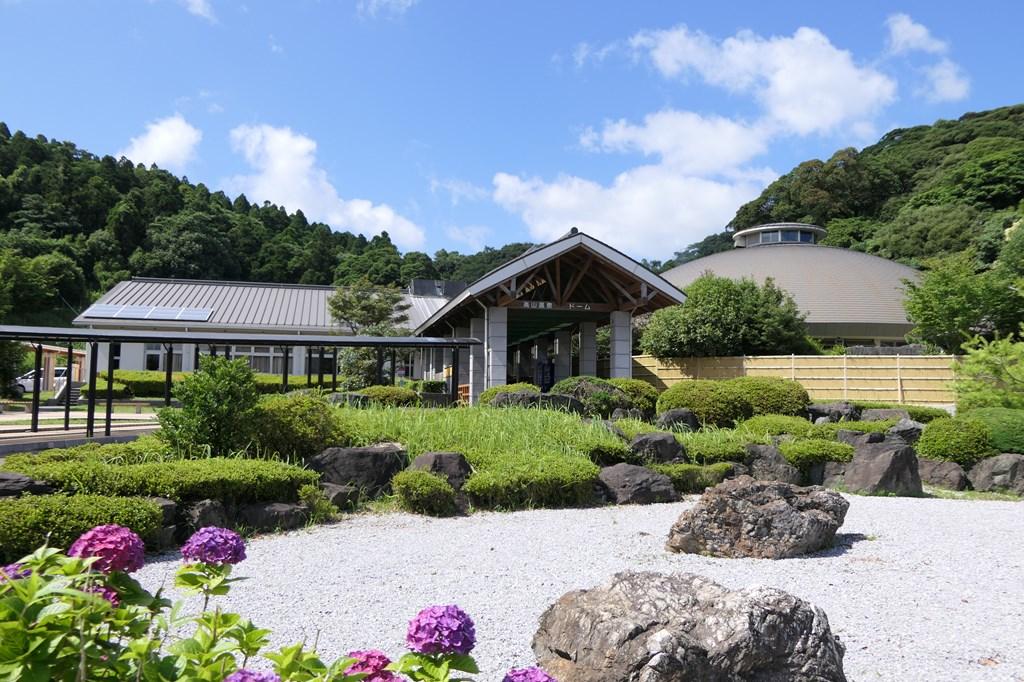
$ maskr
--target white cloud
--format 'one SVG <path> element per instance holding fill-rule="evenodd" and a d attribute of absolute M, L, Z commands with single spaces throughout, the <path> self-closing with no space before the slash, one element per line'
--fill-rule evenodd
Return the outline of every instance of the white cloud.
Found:
<path fill-rule="evenodd" d="M 357 6 L 357 10 L 362 16 L 375 17 L 382 15 L 393 17 L 401 16 L 420 0 L 359 0 Z"/>
<path fill-rule="evenodd" d="M 478 201 L 487 198 L 491 193 L 486 187 L 481 187 L 465 180 L 454 178 L 430 178 L 430 189 L 433 194 L 443 190 L 449 195 L 452 206 L 456 206 L 465 201 Z"/>
<path fill-rule="evenodd" d="M 241 125 L 229 132 L 233 150 L 242 154 L 253 170 L 252 174 L 235 176 L 226 180 L 225 184 L 232 192 L 244 192 L 250 199 L 273 202 L 293 210 L 300 209 L 310 218 L 326 222 L 339 230 L 350 230 L 365 234 L 377 234 L 386 230 L 396 244 L 403 249 L 417 249 L 423 246 L 426 238 L 422 229 L 386 204 L 376 204 L 364 199 L 342 199 L 329 180 L 326 171 L 317 165 L 315 140 L 286 128 L 267 125 Z"/>
<path fill-rule="evenodd" d="M 958 65 L 946 57 L 935 64 L 924 69 L 928 85 L 918 91 L 928 100 L 934 102 L 944 102 L 961 100 L 968 96 L 970 89 L 970 79 Z"/>
<path fill-rule="evenodd" d="M 183 4 L 188 12 L 196 16 L 203 18 L 212 23 L 216 23 L 216 18 L 211 3 L 207 0 L 179 0 Z"/>
<path fill-rule="evenodd" d="M 791 36 L 762 37 L 749 31 L 742 31 L 731 37 L 718 41 L 701 32 L 680 26 L 669 30 L 640 32 L 631 38 L 630 43 L 634 50 L 649 57 L 654 66 L 666 77 L 684 77 L 694 72 L 709 84 L 722 87 L 732 92 L 752 94 L 765 111 L 766 119 L 783 131 L 804 135 L 812 133 L 829 133 L 843 126 L 862 124 L 895 99 L 896 82 L 873 67 L 857 65 L 848 51 L 834 47 L 826 36 L 816 29 L 801 27 Z"/>
<path fill-rule="evenodd" d="M 470 251 L 476 252 L 482 250 L 491 234 L 491 230 L 484 226 L 475 225 L 465 226 L 458 226 L 450 225 L 445 228 L 445 233 L 448 238 L 452 240 L 466 245 Z"/>
<path fill-rule="evenodd" d="M 273 34 L 269 34 L 269 44 L 270 50 L 274 53 L 279 54 L 283 54 L 285 50 L 283 46 L 276 40 Z"/>
<path fill-rule="evenodd" d="M 128 146 L 118 152 L 118 156 L 124 156 L 136 163 L 155 164 L 163 168 L 177 172 L 182 172 L 186 166 L 195 156 L 196 149 L 202 138 L 202 132 L 187 122 L 180 113 L 148 124 L 144 133 L 140 136 L 131 138 Z"/>
<path fill-rule="evenodd" d="M 932 36 L 928 28 L 921 24 L 914 22 L 909 15 L 902 13 L 889 16 L 886 21 L 888 32 L 888 51 L 893 54 L 903 54 L 914 51 L 921 51 L 934 54 L 942 54 L 948 49 L 948 45 L 943 41 Z"/>

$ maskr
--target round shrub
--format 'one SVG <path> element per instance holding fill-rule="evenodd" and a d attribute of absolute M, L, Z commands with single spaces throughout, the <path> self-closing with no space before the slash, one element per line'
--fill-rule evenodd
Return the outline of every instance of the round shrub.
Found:
<path fill-rule="evenodd" d="M 456 513 L 455 492 L 453 488 L 445 478 L 427 471 L 407 469 L 400 472 L 392 478 L 392 487 L 402 507 L 408 511 L 435 516 L 449 516 Z"/>
<path fill-rule="evenodd" d="M 849 461 L 853 458 L 854 450 L 853 446 L 835 441 L 822 439 L 808 439 L 799 441 L 784 442 L 779 445 L 780 452 L 788 462 L 799 469 L 806 471 L 811 465 L 830 461 L 843 462 Z"/>
<path fill-rule="evenodd" d="M 419 397 L 417 393 L 411 389 L 395 386 L 369 386 L 357 392 L 369 398 L 372 403 L 385 406 L 395 407 L 416 406 L 419 402 Z"/>
<path fill-rule="evenodd" d="M 726 381 L 744 396 L 750 404 L 754 415 L 787 415 L 794 416 L 806 414 L 806 409 L 811 401 L 805 388 L 798 382 L 777 377 L 759 376 L 744 376 Z"/>
<path fill-rule="evenodd" d="M 627 393 L 607 380 L 589 376 L 572 376 L 553 384 L 549 393 L 571 396 L 581 401 L 587 414 L 608 417 L 616 409 L 630 409 L 635 405 Z"/>
<path fill-rule="evenodd" d="M 702 424 L 723 427 L 730 427 L 738 421 L 752 416 L 752 406 L 743 394 L 734 385 L 726 381 L 700 380 L 686 380 L 674 385 L 661 394 L 657 403 L 657 410 L 661 413 L 670 409 L 683 408 L 690 409 Z"/>
<path fill-rule="evenodd" d="M 990 428 L 981 420 L 969 417 L 939 418 L 926 425 L 916 445 L 918 455 L 925 458 L 955 462 L 967 468 L 983 458 L 995 454 Z"/>
<path fill-rule="evenodd" d="M 645 414 L 651 414 L 655 411 L 659 393 L 657 389 L 649 383 L 640 379 L 622 378 L 612 378 L 607 382 L 623 391 L 630 398 L 635 408 L 640 410 Z"/>
<path fill-rule="evenodd" d="M 973 409 L 964 415 L 964 416 L 984 422 L 989 428 L 993 447 L 1000 452 L 1007 453 L 1024 453 L 1024 410 L 998 407 Z"/>
<path fill-rule="evenodd" d="M 491 387 L 483 391 L 479 397 L 479 405 L 489 405 L 497 395 L 512 393 L 528 393 L 539 394 L 541 391 L 539 387 L 530 383 L 523 382 Z"/>
<path fill-rule="evenodd" d="M 787 434 L 799 437 L 805 437 L 809 435 L 814 425 L 806 419 L 801 417 L 770 414 L 756 416 L 741 423 L 738 427 L 757 436 L 775 436 Z"/>
<path fill-rule="evenodd" d="M 318 454 L 328 447 L 346 444 L 337 411 L 323 396 L 313 393 L 295 393 L 264 397 L 257 406 L 253 418 L 254 439 L 262 454 L 276 453 L 287 458 L 308 459 Z"/>

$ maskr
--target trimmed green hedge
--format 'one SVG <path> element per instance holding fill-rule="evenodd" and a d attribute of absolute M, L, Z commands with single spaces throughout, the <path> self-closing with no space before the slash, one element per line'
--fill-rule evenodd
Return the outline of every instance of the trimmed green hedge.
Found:
<path fill-rule="evenodd" d="M 357 391 L 357 393 L 366 396 L 372 403 L 380 405 L 397 407 L 418 405 L 420 400 L 419 395 L 414 391 L 407 388 L 396 386 L 370 386 Z"/>
<path fill-rule="evenodd" d="M 608 418 L 615 409 L 628 409 L 633 407 L 634 403 L 627 393 L 613 384 L 608 380 L 590 376 L 571 376 L 556 383 L 550 388 L 550 393 L 555 394 L 572 396 L 582 403 L 587 414 Z"/>
<path fill-rule="evenodd" d="M 164 398 L 165 376 L 164 371 L 136 370 L 114 370 L 115 385 L 121 384 L 129 397 L 142 398 Z M 256 373 L 254 376 L 259 392 L 265 394 L 279 393 L 283 391 L 282 376 L 275 374 Z M 306 375 L 290 375 L 289 380 L 289 390 L 306 387 L 307 379 Z M 192 372 L 173 372 L 172 377 L 172 384 L 177 384 Z M 106 372 L 103 372 L 98 381 L 98 391 L 102 394 L 105 389 Z M 325 375 L 325 384 L 330 384 L 330 377 Z M 314 374 L 313 379 L 315 385 L 318 375 Z"/>
<path fill-rule="evenodd" d="M 956 462 L 966 468 L 995 453 L 990 430 L 984 421 L 970 417 L 936 419 L 926 425 L 916 445 L 918 455 L 924 458 Z"/>
<path fill-rule="evenodd" d="M 0 469 L 15 471 L 22 471 L 34 467 L 55 462 L 81 461 L 92 461 L 119 465 L 158 462 L 179 458 L 171 450 L 167 444 L 153 435 L 145 435 L 132 442 L 103 444 L 89 443 L 65 449 L 51 449 L 33 453 L 24 453 L 8 455 L 0 465 Z"/>
<path fill-rule="evenodd" d="M 116 400 L 126 400 L 131 399 L 134 395 L 125 384 L 115 380 L 113 384 L 113 392 L 112 397 Z M 106 379 L 97 379 L 97 401 L 105 400 L 107 393 Z M 86 384 L 80 387 L 80 395 L 83 399 L 87 399 L 90 393 L 89 386 Z"/>
<path fill-rule="evenodd" d="M 812 425 L 806 436 L 811 438 L 820 439 L 836 440 L 838 431 L 843 430 L 857 431 L 863 433 L 884 433 L 895 425 L 896 420 L 883 420 L 874 422 L 848 421 L 832 422 Z"/>
<path fill-rule="evenodd" d="M 624 378 L 612 378 L 607 381 L 621 390 L 631 399 L 634 408 L 639 409 L 645 414 L 652 414 L 656 409 L 659 393 L 657 389 L 649 383 L 640 379 Z"/>
<path fill-rule="evenodd" d="M 512 393 L 528 393 L 539 394 L 541 391 L 539 387 L 531 383 L 521 382 L 511 384 L 491 387 L 484 390 L 479 397 L 478 401 L 480 405 L 489 405 L 495 397 L 501 394 Z"/>
<path fill-rule="evenodd" d="M 690 409 L 702 424 L 723 427 L 731 427 L 737 422 L 752 416 L 753 408 L 742 391 L 736 385 L 726 381 L 702 380 L 687 380 L 675 384 L 661 394 L 656 405 L 659 413 L 670 409 L 685 408 Z"/>
<path fill-rule="evenodd" d="M 855 448 L 847 444 L 829 440 L 813 438 L 804 440 L 780 443 L 779 448 L 783 456 L 788 462 L 802 471 L 806 472 L 811 465 L 830 461 L 847 462 L 853 458 Z"/>
<path fill-rule="evenodd" d="M 649 467 L 653 470 L 668 476 L 672 481 L 674 487 L 680 494 L 700 494 L 708 487 L 712 487 L 723 481 L 726 477 L 732 473 L 733 467 L 728 461 L 704 466 L 693 464 L 678 463 L 656 464 Z"/>
<path fill-rule="evenodd" d="M 293 394 L 269 396 L 262 398 L 253 415 L 253 426 L 254 436 L 262 454 L 276 453 L 284 457 L 305 460 L 318 454 L 328 447 L 345 445 L 347 441 L 337 410 L 321 395 L 305 393 L 291 393 Z"/>
<path fill-rule="evenodd" d="M 778 377 L 760 376 L 745 376 L 732 379 L 726 382 L 735 388 L 750 404 L 754 415 L 775 415 L 804 416 L 811 401 L 806 389 L 799 382 Z"/>
<path fill-rule="evenodd" d="M 152 545 L 162 524 L 162 511 L 153 501 L 132 497 L 112 497 L 101 495 L 54 495 L 30 496 L 0 500 L 0 564 L 14 562 L 48 542 L 50 546 L 66 550 L 81 534 L 98 525 L 117 524 L 132 529 L 148 544 Z"/>
<path fill-rule="evenodd" d="M 808 420 L 802 417 L 768 414 L 753 417 L 739 424 L 737 428 L 761 436 L 775 436 L 787 434 L 797 437 L 805 437 L 809 435 L 814 425 Z"/>
<path fill-rule="evenodd" d="M 998 407 L 973 409 L 962 416 L 969 418 L 980 420 L 988 426 L 990 432 L 992 444 L 997 451 L 1004 453 L 1024 453 L 1024 410 Z"/>
<path fill-rule="evenodd" d="M 444 477 L 427 471 L 406 469 L 392 477 L 392 487 L 403 509 L 411 512 L 437 516 L 449 516 L 456 513 L 455 490 Z"/>
<path fill-rule="evenodd" d="M 599 470 L 596 464 L 581 458 L 556 459 L 552 458 L 538 459 L 532 462 L 508 463 L 500 469 L 482 469 L 473 474 L 463 488 L 477 507 L 495 509 L 518 509 L 543 507 L 585 506 L 592 503 L 594 498 L 594 486 Z"/>
<path fill-rule="evenodd" d="M 950 413 L 946 410 L 934 407 L 872 401 L 853 401 L 854 405 L 861 409 L 894 409 L 903 410 L 907 412 L 912 420 L 926 424 L 935 419 L 950 417 Z"/>
<path fill-rule="evenodd" d="M 157 496 L 179 501 L 218 499 L 226 503 L 260 501 L 296 501 L 299 487 L 319 482 L 319 475 L 315 472 L 279 462 L 248 459 L 209 458 L 190 460 L 176 460 L 154 463 L 115 465 L 92 459 L 81 461 L 58 461 L 14 467 L 11 462 L 5 462 L 5 467 L 48 482 L 62 491 L 77 494 L 100 494 L 120 497 L 141 496 Z"/>

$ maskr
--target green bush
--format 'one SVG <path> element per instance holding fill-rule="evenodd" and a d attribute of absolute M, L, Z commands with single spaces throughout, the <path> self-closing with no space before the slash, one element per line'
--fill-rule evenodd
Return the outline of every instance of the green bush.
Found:
<path fill-rule="evenodd" d="M 761 376 L 745 376 L 729 380 L 725 383 L 732 385 L 750 403 L 754 415 L 777 415 L 804 416 L 811 401 L 805 388 L 798 382 L 777 377 Z"/>
<path fill-rule="evenodd" d="M 253 413 L 253 437 L 263 453 L 276 453 L 284 457 L 305 460 L 318 454 L 328 447 L 346 444 L 338 410 L 331 405 L 323 396 L 316 393 L 293 393 L 284 395 L 269 396 L 262 398 Z"/>
<path fill-rule="evenodd" d="M 416 390 L 425 393 L 445 393 L 447 389 L 447 385 L 445 381 L 441 380 L 422 380 Z"/>
<path fill-rule="evenodd" d="M 11 462 L 4 462 L 4 467 L 48 482 L 64 492 L 80 494 L 101 494 L 121 497 L 138 496 L 157 496 L 179 501 L 218 499 L 226 503 L 260 501 L 296 501 L 300 486 L 319 482 L 319 475 L 315 472 L 279 462 L 237 458 L 210 458 L 123 465 L 108 464 L 93 459 L 82 461 L 73 460 L 24 465 L 14 468 Z"/>
<path fill-rule="evenodd" d="M 843 430 L 857 431 L 863 433 L 884 433 L 895 425 L 896 420 L 881 420 L 868 422 L 856 421 L 849 421 L 831 422 L 812 425 L 806 436 L 813 439 L 836 440 L 838 431 Z"/>
<path fill-rule="evenodd" d="M 853 401 L 854 405 L 862 410 L 867 409 L 894 409 L 903 410 L 907 412 L 912 420 L 922 423 L 926 423 L 938 418 L 946 418 L 951 415 L 947 410 L 940 408 L 926 406 L 891 403 L 872 401 Z"/>
<path fill-rule="evenodd" d="M 623 391 L 631 399 L 634 408 L 639 409 L 645 414 L 651 414 L 655 411 L 659 394 L 658 390 L 648 382 L 639 379 L 623 378 L 611 378 L 608 382 Z"/>
<path fill-rule="evenodd" d="M 989 427 L 992 443 L 995 449 L 1004 453 L 1024 453 L 1024 410 L 994 407 L 971 410 L 963 416 L 984 422 Z"/>
<path fill-rule="evenodd" d="M 411 512 L 439 516 L 449 516 L 456 513 L 455 490 L 444 477 L 427 471 L 407 469 L 400 472 L 392 478 L 392 487 L 403 509 Z"/>
<path fill-rule="evenodd" d="M 984 421 L 969 417 L 935 419 L 926 425 L 916 446 L 919 457 L 931 459 L 953 461 L 967 469 L 978 461 L 995 453 L 990 430 Z"/>
<path fill-rule="evenodd" d="M 0 564 L 16 561 L 45 543 L 66 550 L 78 536 L 98 525 L 117 524 L 133 529 L 148 544 L 153 544 L 162 525 L 162 511 L 153 501 L 132 497 L 112 497 L 101 495 L 54 495 L 30 496 L 0 500 Z"/>
<path fill-rule="evenodd" d="M 541 391 L 539 387 L 533 384 L 524 382 L 491 387 L 484 390 L 479 397 L 478 401 L 480 405 L 489 405 L 497 395 L 509 393 L 528 393 L 539 394 Z"/>
<path fill-rule="evenodd" d="M 298 499 L 309 511 L 309 519 L 312 524 L 319 524 L 335 520 L 339 514 L 339 510 L 329 499 L 321 488 L 314 484 L 305 484 L 298 489 Z"/>
<path fill-rule="evenodd" d="M 540 507 L 584 506 L 593 502 L 593 492 L 599 469 L 592 461 L 570 458 L 559 459 L 537 459 L 534 463 L 523 462 L 497 469 L 483 469 L 472 475 L 463 488 L 477 507 L 496 509 L 518 509 Z"/>
<path fill-rule="evenodd" d="M 676 463 L 654 464 L 650 468 L 669 477 L 672 481 L 674 487 L 680 494 L 700 494 L 708 487 L 712 487 L 723 481 L 733 470 L 732 464 L 728 462 L 721 462 L 704 466 L 694 464 Z"/>
<path fill-rule="evenodd" d="M 786 434 L 792 435 L 799 438 L 808 436 L 814 425 L 808 420 L 801 417 L 769 414 L 756 416 L 741 423 L 737 428 L 761 436 L 776 436 Z"/>
<path fill-rule="evenodd" d="M 119 465 L 166 461 L 179 458 L 165 442 L 153 435 L 147 435 L 130 442 L 100 444 L 95 442 L 64 449 L 51 449 L 33 453 L 9 454 L 1 464 L 0 468 L 19 471 L 25 468 L 53 462 L 78 461 L 92 461 Z"/>
<path fill-rule="evenodd" d="M 656 405 L 659 413 L 670 409 L 683 408 L 690 409 L 702 424 L 728 428 L 739 421 L 751 417 L 753 408 L 747 399 L 735 385 L 725 381 L 701 380 L 686 380 L 675 384 L 661 394 Z"/>
<path fill-rule="evenodd" d="M 164 398 L 166 374 L 162 371 L 142 370 L 114 370 L 115 385 L 124 385 L 127 397 L 144 398 Z M 282 376 L 276 374 L 254 373 L 254 378 L 258 392 L 263 395 L 283 392 Z M 289 380 L 289 389 L 304 388 L 307 382 L 307 375 L 290 375 Z M 173 372 L 172 377 L 172 388 L 193 374 L 190 372 Z M 106 373 L 100 373 L 98 383 L 98 391 L 102 394 L 105 389 L 105 381 Z M 330 377 L 325 377 L 325 384 L 330 383 Z M 318 377 L 314 374 L 313 378 L 314 384 Z"/>
<path fill-rule="evenodd" d="M 802 471 L 806 472 L 811 465 L 830 461 L 841 462 L 848 462 L 853 458 L 854 450 L 853 446 L 831 440 L 816 438 L 780 443 L 779 448 L 783 456 L 788 462 Z"/>
<path fill-rule="evenodd" d="M 126 385 L 115 380 L 113 386 L 113 392 L 112 397 L 116 400 L 130 400 L 134 395 Z M 96 400 L 99 401 L 105 400 L 107 393 L 106 380 L 97 380 Z M 82 399 L 87 399 L 90 393 L 89 386 L 86 384 L 81 387 L 80 392 Z"/>
<path fill-rule="evenodd" d="M 608 380 L 590 376 L 571 376 L 556 383 L 550 388 L 550 393 L 555 394 L 572 396 L 582 403 L 587 414 L 608 418 L 615 409 L 628 409 L 633 407 L 634 403 L 627 393 L 613 384 Z"/>
<path fill-rule="evenodd" d="M 399 407 L 404 406 L 413 406 L 419 404 L 419 395 L 414 391 L 410 389 L 396 386 L 369 386 L 356 392 L 369 398 L 372 403 L 385 406 Z"/>

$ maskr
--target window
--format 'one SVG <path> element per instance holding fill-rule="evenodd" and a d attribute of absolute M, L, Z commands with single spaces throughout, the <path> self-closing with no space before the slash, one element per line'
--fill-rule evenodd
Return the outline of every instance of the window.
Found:
<path fill-rule="evenodd" d="M 795 230 L 783 230 L 782 233 L 782 242 L 797 242 L 799 239 L 799 231 Z"/>
<path fill-rule="evenodd" d="M 150 371 L 165 370 L 165 366 L 166 350 L 162 344 L 146 344 L 145 357 L 145 369 Z M 172 371 L 182 371 L 182 362 L 181 345 L 176 345 L 173 350 Z"/>
<path fill-rule="evenodd" d="M 812 232 L 806 231 L 800 231 L 800 241 L 803 243 L 814 243 L 814 237 Z"/>
<path fill-rule="evenodd" d="M 780 238 L 778 231 L 769 231 L 761 233 L 761 243 L 775 243 L 779 242 Z"/>

